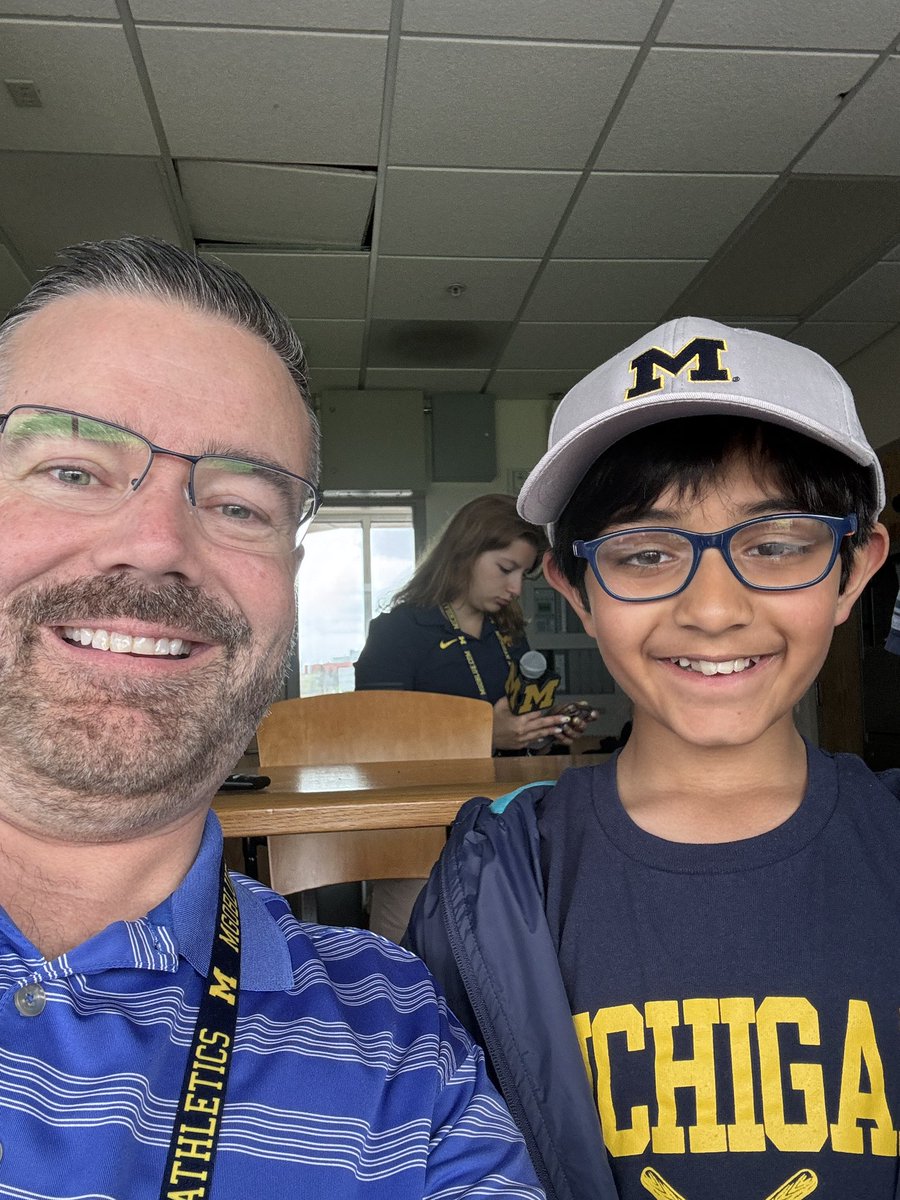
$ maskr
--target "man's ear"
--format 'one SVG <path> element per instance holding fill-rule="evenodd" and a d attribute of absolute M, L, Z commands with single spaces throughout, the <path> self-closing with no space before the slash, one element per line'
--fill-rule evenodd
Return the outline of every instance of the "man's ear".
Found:
<path fill-rule="evenodd" d="M 835 620 L 835 626 L 847 620 L 856 601 L 869 581 L 883 564 L 889 552 L 890 542 L 889 534 L 885 526 L 879 522 L 874 527 L 868 541 L 855 550 L 851 572 L 844 589 L 838 598 Z"/>
<path fill-rule="evenodd" d="M 296 576 L 304 556 L 305 552 L 305 548 L 302 544 L 293 551 L 293 574 Z"/>
<path fill-rule="evenodd" d="M 593 638 L 595 636 L 591 623 L 591 615 L 579 590 L 565 578 L 556 562 L 552 551 L 547 550 L 544 556 L 542 566 L 544 576 L 553 588 L 563 595 L 574 610 L 581 621 L 586 633 Z"/>

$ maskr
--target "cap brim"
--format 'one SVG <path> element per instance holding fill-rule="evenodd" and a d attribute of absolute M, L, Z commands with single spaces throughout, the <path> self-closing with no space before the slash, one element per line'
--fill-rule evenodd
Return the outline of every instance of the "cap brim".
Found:
<path fill-rule="evenodd" d="M 600 419 L 593 417 L 583 422 L 548 450 L 527 477 L 519 493 L 518 510 L 525 520 L 537 525 L 548 525 L 556 521 L 580 482 L 596 459 L 614 444 L 636 430 L 673 418 L 718 414 L 753 417 L 789 428 L 823 443 L 873 471 L 880 510 L 885 502 L 883 477 L 877 457 L 870 448 L 836 436 L 833 430 L 809 418 L 753 397 L 711 392 L 682 393 L 676 397 L 668 396 L 623 404 L 604 413 Z"/>

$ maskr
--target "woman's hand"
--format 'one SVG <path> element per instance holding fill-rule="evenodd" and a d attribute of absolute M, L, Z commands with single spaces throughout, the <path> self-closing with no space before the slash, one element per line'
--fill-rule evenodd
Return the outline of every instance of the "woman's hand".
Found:
<path fill-rule="evenodd" d="M 537 711 L 532 713 L 517 715 L 511 711 L 507 698 L 504 696 L 493 705 L 493 748 L 499 750 L 512 750 L 521 751 L 527 749 L 530 744 L 543 737 L 560 734 L 566 726 L 565 719 L 558 716 L 549 716 Z"/>
<path fill-rule="evenodd" d="M 556 720 L 564 722 L 555 735 L 555 741 L 571 750 L 572 744 L 576 739 L 582 735 L 587 725 L 592 721 L 596 720 L 599 714 L 596 710 L 590 709 L 571 717 L 567 716 L 559 716 Z"/>
<path fill-rule="evenodd" d="M 583 733 L 586 726 L 599 715 L 594 709 L 582 709 L 575 715 L 557 713 L 552 715 L 538 711 L 528 714 L 516 715 L 510 710 L 508 702 L 504 696 L 493 707 L 493 748 L 501 750 L 525 750 L 535 741 L 552 734 L 554 741 L 568 748 Z M 549 743 L 534 753 L 547 753 L 553 743 Z"/>

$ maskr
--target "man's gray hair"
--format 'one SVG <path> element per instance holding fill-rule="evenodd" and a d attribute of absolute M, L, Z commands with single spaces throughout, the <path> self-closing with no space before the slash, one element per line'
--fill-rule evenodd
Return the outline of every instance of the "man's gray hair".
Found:
<path fill-rule="evenodd" d="M 311 427 L 311 445 L 308 472 L 311 483 L 319 482 L 319 427 L 309 394 L 306 358 L 299 338 L 287 318 L 236 271 L 223 263 L 207 260 L 153 237 L 128 236 L 117 239 L 83 243 L 63 248 L 58 254 L 59 262 L 47 269 L 0 325 L 0 360 L 10 337 L 18 326 L 54 299 L 90 291 L 157 298 L 220 317 L 260 337 L 271 346 L 287 368 L 308 411 Z"/>

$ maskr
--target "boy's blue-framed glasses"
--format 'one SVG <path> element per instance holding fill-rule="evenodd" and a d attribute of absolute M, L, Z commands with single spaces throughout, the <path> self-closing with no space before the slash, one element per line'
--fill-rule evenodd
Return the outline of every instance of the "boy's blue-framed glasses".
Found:
<path fill-rule="evenodd" d="M 87 514 L 103 514 L 115 508 L 143 483 L 157 454 L 180 459 L 191 464 L 185 494 L 206 536 L 220 545 L 253 553 L 279 555 L 296 549 L 321 503 L 321 493 L 313 483 L 281 467 L 225 454 L 188 454 L 157 446 L 132 429 L 69 410 L 36 406 L 16 406 L 0 417 L 0 484 L 42 503 Z"/>
<path fill-rule="evenodd" d="M 600 586 L 612 598 L 630 603 L 665 599 L 681 593 L 692 581 L 704 550 L 717 549 L 736 578 L 752 589 L 767 591 L 792 591 L 813 586 L 826 577 L 836 561 L 843 538 L 857 533 L 857 516 L 836 517 L 803 513 L 787 513 L 756 517 L 708 535 L 669 527 L 637 527 L 610 533 L 589 541 L 574 541 L 574 555 L 588 561 Z"/>

